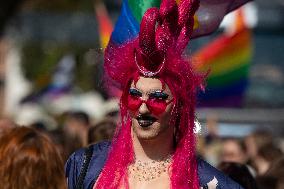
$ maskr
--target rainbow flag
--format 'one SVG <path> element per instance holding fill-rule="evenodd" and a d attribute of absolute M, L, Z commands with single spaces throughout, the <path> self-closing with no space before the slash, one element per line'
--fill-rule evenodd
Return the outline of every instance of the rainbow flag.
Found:
<path fill-rule="evenodd" d="M 122 44 L 134 38 L 138 35 L 140 27 L 140 23 L 143 15 L 148 8 L 153 7 L 159 7 L 162 0 L 123 0 L 121 12 L 119 17 L 117 21 L 113 32 L 111 38 L 110 42 L 116 44 Z M 251 0 L 230 0 L 215 2 L 217 1 L 212 2 L 212 0 L 201 0 L 200 6 L 195 17 L 195 28 L 193 32 L 193 38 L 209 34 L 213 32 L 218 28 L 220 23 L 225 15 L 230 12 L 234 10 L 244 4 Z M 182 0 L 175 0 L 178 4 Z"/>
<path fill-rule="evenodd" d="M 196 64 L 194 65 L 197 70 L 203 72 L 210 71 L 207 80 L 207 84 L 205 93 L 201 92 L 199 96 L 200 97 L 199 102 L 200 106 L 205 106 L 210 107 L 214 106 L 223 107 L 241 107 L 243 104 L 244 97 L 248 84 L 248 74 L 252 59 L 252 41 L 251 32 L 245 25 L 243 21 L 243 17 L 241 12 L 237 12 L 237 20 L 235 33 L 229 35 L 227 34 L 223 34 L 200 50 L 194 56 Z"/>
<path fill-rule="evenodd" d="M 103 3 L 96 3 L 95 6 L 95 11 L 98 23 L 99 32 L 101 48 L 102 47 L 104 50 L 107 45 L 109 41 L 111 34 L 113 30 L 113 25 L 110 18 L 109 17 L 108 13 Z"/>
<path fill-rule="evenodd" d="M 140 30 L 140 23 L 145 12 L 148 8 L 160 6 L 161 0 L 123 0 L 122 6 L 120 14 L 116 23 L 109 42 L 113 45 L 120 45 L 125 43 L 137 37 Z M 201 0 L 200 6 L 195 16 L 195 21 L 193 33 L 192 38 L 201 37 L 199 36 L 207 35 L 215 31 L 219 26 L 224 16 L 228 13 L 236 9 L 250 0 L 233 0 L 219 1 L 205 0 Z M 117 96 L 118 92 L 109 91 L 109 96 Z M 179 4 L 181 0 L 175 0 Z"/>

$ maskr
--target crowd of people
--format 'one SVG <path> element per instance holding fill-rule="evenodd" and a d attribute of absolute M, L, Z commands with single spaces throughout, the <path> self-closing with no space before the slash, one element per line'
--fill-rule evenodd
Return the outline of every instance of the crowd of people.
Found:
<path fill-rule="evenodd" d="M 43 122 L 37 122 L 24 126 L 19 126 L 8 119 L 0 120 L 0 188 L 11 189 L 75 189 L 79 188 L 92 189 L 143 188 L 200 189 L 284 189 L 284 159 L 283 152 L 272 134 L 266 131 L 255 131 L 242 138 L 229 137 L 224 138 L 213 132 L 204 136 L 198 135 L 194 132 L 196 128 L 196 116 L 195 112 L 197 92 L 204 87 L 204 80 L 207 74 L 196 73 L 189 61 L 183 54 L 190 39 L 198 35 L 204 35 L 201 29 L 194 30 L 196 11 L 203 8 L 204 4 L 198 0 L 175 2 L 177 1 L 161 1 L 160 8 L 152 7 L 145 12 L 142 19 L 138 36 L 121 46 L 110 42 L 105 50 L 104 69 L 109 80 L 122 91 L 118 111 L 111 116 L 99 121 L 93 121 L 87 113 L 79 111 L 67 112 L 58 118 L 58 127 L 52 130 Z M 233 7 L 229 2 L 231 8 L 224 11 L 224 15 L 247 1 L 243 0 Z M 211 10 L 208 6 L 205 10 Z M 101 142 L 110 140 L 113 142 Z"/>
<path fill-rule="evenodd" d="M 64 164 L 69 156 L 75 151 L 91 144 L 107 140 L 111 140 L 114 134 L 117 120 L 117 117 L 107 117 L 93 124 L 90 120 L 89 116 L 84 112 L 68 112 L 64 117 L 62 126 L 54 130 L 48 130 L 46 125 L 38 122 L 27 126 L 19 126 L 8 119 L 1 119 L 0 124 L 0 183 L 6 189 L 31 189 L 35 188 L 50 189 L 62 189 L 66 188 L 66 179 L 64 173 Z M 223 138 L 219 136 L 202 136 L 198 135 L 198 155 L 216 166 L 220 170 L 247 189 L 284 189 L 284 157 L 283 152 L 278 144 L 276 139 L 270 132 L 263 130 L 257 130 L 247 135 L 245 138 Z"/>
<path fill-rule="evenodd" d="M 247 134 L 244 138 L 238 137 L 221 137 L 214 135 L 208 135 L 199 139 L 201 144 L 198 148 L 199 154 L 225 173 L 239 183 L 245 188 L 250 189 L 254 188 L 261 189 L 280 189 L 284 188 L 283 181 L 284 177 L 283 170 L 283 166 L 284 156 L 282 148 L 279 141 L 280 139 L 272 135 L 271 131 L 260 129 Z"/>
<path fill-rule="evenodd" d="M 67 112 L 63 117 L 62 126 L 59 126 L 57 129 L 49 130 L 47 125 L 42 122 L 36 122 L 30 125 L 24 126 L 18 125 L 11 120 L 6 118 L 0 119 L 0 180 L 1 184 L 0 188 L 11 189 L 62 189 L 67 188 L 65 175 L 64 172 L 64 165 L 67 159 L 73 152 L 90 144 L 105 140 L 110 140 L 114 133 L 115 125 L 114 117 L 106 118 L 92 125 L 88 114 L 81 111 Z"/>

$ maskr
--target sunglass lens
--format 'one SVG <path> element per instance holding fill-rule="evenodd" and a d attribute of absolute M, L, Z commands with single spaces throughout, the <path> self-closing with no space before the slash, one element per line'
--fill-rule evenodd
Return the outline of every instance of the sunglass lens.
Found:
<path fill-rule="evenodd" d="M 133 111 L 136 111 L 141 105 L 142 101 L 141 101 L 140 97 L 135 96 L 131 95 L 128 95 L 128 108 Z"/>
<path fill-rule="evenodd" d="M 154 98 L 150 98 L 149 100 L 148 98 L 147 105 L 149 109 L 153 114 L 158 115 L 164 112 L 167 106 L 167 104 L 165 100 L 161 99 Z"/>

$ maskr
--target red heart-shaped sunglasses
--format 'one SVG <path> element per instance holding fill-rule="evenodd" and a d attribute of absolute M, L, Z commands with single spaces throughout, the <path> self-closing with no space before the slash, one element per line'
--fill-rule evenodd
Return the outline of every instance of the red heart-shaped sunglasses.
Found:
<path fill-rule="evenodd" d="M 151 92 L 146 100 L 142 98 L 142 93 L 136 89 L 130 87 L 127 99 L 127 107 L 132 111 L 137 111 L 142 104 L 143 103 L 145 103 L 150 112 L 154 114 L 155 115 L 159 115 L 165 111 L 167 106 L 168 105 L 174 100 L 172 99 L 168 101 L 167 102 L 168 97 L 168 94 L 164 93 L 163 91 L 159 91 Z"/>

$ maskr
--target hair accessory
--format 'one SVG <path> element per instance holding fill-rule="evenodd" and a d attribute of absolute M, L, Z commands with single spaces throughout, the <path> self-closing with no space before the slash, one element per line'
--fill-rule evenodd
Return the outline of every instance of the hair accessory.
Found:
<path fill-rule="evenodd" d="M 194 129 L 194 133 L 197 134 L 201 134 L 202 127 L 201 124 L 197 118 L 198 117 L 195 117 L 194 122 L 194 127 L 195 125 Z"/>
<path fill-rule="evenodd" d="M 152 77 L 158 74 L 164 67 L 164 66 L 166 59 L 165 54 L 161 51 L 155 51 L 153 52 L 149 55 L 148 56 L 143 53 L 142 51 L 138 51 L 137 49 L 134 50 L 135 62 L 137 67 L 140 73 L 147 77 Z"/>
<path fill-rule="evenodd" d="M 162 1 L 161 4 L 160 9 L 156 8 L 151 8 L 146 11 L 142 19 L 140 27 L 139 39 L 138 47 L 134 51 L 134 56 L 135 62 L 139 72 L 144 76 L 148 77 L 152 77 L 156 75 L 162 71 L 164 67 L 166 60 L 166 56 L 169 52 L 170 48 L 178 57 L 182 53 L 188 42 L 191 36 L 193 29 L 193 16 L 199 5 L 199 1 L 182 1 L 180 6 L 173 0 L 166 1 Z"/>

